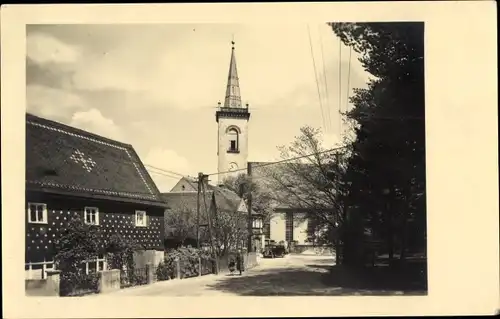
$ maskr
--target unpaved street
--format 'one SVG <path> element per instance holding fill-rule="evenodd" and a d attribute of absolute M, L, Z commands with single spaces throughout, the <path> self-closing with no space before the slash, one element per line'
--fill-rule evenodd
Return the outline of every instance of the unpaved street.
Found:
<path fill-rule="evenodd" d="M 426 292 L 405 292 L 394 289 L 385 289 L 369 287 L 359 280 L 345 280 L 345 274 L 332 275 L 329 270 L 334 263 L 334 259 L 330 257 L 297 255 L 290 255 L 284 258 L 274 259 L 260 259 L 260 265 L 246 272 L 242 276 L 236 275 L 212 275 L 182 280 L 163 281 L 149 285 L 123 289 L 116 292 L 103 295 L 142 296 L 299 296 L 316 295 L 320 296 L 337 295 L 391 295 L 414 294 L 420 295 Z"/>
<path fill-rule="evenodd" d="M 276 259 L 261 259 L 259 266 L 246 272 L 242 276 L 236 275 L 207 276 L 184 280 L 160 282 L 151 285 L 120 290 L 113 294 L 128 296 L 210 296 L 217 295 L 256 296 L 319 295 L 336 295 L 350 292 L 340 287 L 330 287 L 325 283 L 325 276 L 328 276 L 328 269 L 334 262 L 332 257 L 291 255 L 284 258 Z"/>

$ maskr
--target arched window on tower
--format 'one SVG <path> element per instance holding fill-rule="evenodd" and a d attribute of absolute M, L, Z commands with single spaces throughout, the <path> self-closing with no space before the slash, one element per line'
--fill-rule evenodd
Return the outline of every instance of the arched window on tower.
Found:
<path fill-rule="evenodd" d="M 238 131 L 234 128 L 230 128 L 228 131 L 229 143 L 229 147 L 228 152 L 239 152 L 239 135 Z"/>

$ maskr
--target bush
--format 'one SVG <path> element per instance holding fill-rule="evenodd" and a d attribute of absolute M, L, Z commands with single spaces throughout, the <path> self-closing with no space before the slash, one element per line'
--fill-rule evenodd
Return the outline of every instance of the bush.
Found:
<path fill-rule="evenodd" d="M 81 295 L 98 291 L 98 285 L 99 279 L 97 273 L 89 273 L 88 276 L 85 272 L 82 271 L 78 272 L 61 272 L 60 283 L 60 295 L 63 296 Z"/>
<path fill-rule="evenodd" d="M 161 281 L 164 280 L 169 280 L 175 278 L 175 272 L 176 270 L 175 263 L 173 263 L 173 260 L 167 260 L 165 257 L 165 260 L 161 262 L 160 263 L 157 268 L 156 272 L 157 280 Z"/>
<path fill-rule="evenodd" d="M 84 261 L 95 259 L 99 252 L 98 247 L 97 229 L 93 226 L 84 224 L 82 220 L 78 218 L 74 218 L 69 221 L 67 228 L 63 230 L 60 239 L 55 242 L 56 254 L 54 257 L 57 269 L 61 270 L 60 294 L 64 296 L 78 294 L 85 292 L 97 291 L 98 285 L 98 278 L 96 273 L 86 274 L 84 267 Z"/>
<path fill-rule="evenodd" d="M 212 259 L 208 252 L 188 247 L 182 247 L 168 251 L 163 262 L 160 263 L 156 272 L 158 280 L 166 280 L 175 278 L 176 274 L 176 260 L 179 260 L 180 266 L 181 278 L 187 278 L 197 276 L 199 275 L 199 257 L 204 261 L 211 261 Z M 211 263 L 202 262 L 202 266 L 206 265 Z M 202 269 L 202 274 L 208 271 Z M 211 268 L 209 272 L 213 272 Z"/>
<path fill-rule="evenodd" d="M 108 263 L 111 269 L 119 269 L 121 272 L 120 280 L 122 286 L 126 286 L 144 284 L 147 280 L 144 272 L 136 269 L 134 259 L 134 252 L 137 251 L 144 250 L 144 247 L 132 240 L 126 238 L 118 234 L 112 234 L 106 247 L 106 251 Z M 123 269 L 125 265 L 126 271 Z"/>

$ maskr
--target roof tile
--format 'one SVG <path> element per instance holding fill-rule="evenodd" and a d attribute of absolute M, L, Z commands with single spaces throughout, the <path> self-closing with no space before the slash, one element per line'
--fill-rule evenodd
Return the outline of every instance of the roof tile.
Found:
<path fill-rule="evenodd" d="M 132 146 L 105 138 L 79 129 L 32 115 L 26 113 L 26 182 L 28 187 L 33 186 L 71 191 L 80 195 L 104 195 L 160 202 L 159 191 Z"/>

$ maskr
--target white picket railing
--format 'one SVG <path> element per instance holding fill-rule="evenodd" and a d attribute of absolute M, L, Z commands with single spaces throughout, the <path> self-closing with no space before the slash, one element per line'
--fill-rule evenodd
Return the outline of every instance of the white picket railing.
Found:
<path fill-rule="evenodd" d="M 28 267 L 28 270 L 25 269 L 25 279 L 46 279 L 46 271 L 50 270 L 54 270 L 56 269 L 54 261 L 44 261 L 42 262 L 31 262 L 25 263 L 25 267 Z M 85 265 L 85 270 L 86 274 L 89 274 L 91 268 L 90 264 L 95 263 L 95 271 L 97 272 L 103 270 L 107 270 L 107 262 L 105 257 L 102 258 L 97 258 L 93 260 L 87 260 L 83 262 Z"/>
<path fill-rule="evenodd" d="M 55 270 L 55 265 L 53 261 L 45 261 L 41 262 L 30 262 L 24 265 L 28 267 L 27 271 L 25 268 L 25 275 L 26 279 L 45 279 L 46 277 L 46 271 L 49 270 Z"/>

